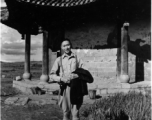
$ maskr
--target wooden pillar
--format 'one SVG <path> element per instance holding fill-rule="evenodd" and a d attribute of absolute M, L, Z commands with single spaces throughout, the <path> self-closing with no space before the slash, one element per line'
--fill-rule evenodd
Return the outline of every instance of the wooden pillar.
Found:
<path fill-rule="evenodd" d="M 117 71 L 116 69 L 117 77 L 117 82 L 120 82 L 120 78 L 121 70 L 121 48 L 117 48 Z"/>
<path fill-rule="evenodd" d="M 129 23 L 124 23 L 122 28 L 121 29 L 121 69 L 120 82 L 124 83 L 128 83 L 129 82 L 128 69 L 128 29 Z"/>
<path fill-rule="evenodd" d="M 120 82 L 120 74 L 121 74 L 121 25 L 123 25 L 121 24 L 121 19 L 119 18 L 119 16 L 117 17 L 117 69 L 116 69 L 116 74 L 117 74 L 117 82 Z M 118 11 L 119 12 L 119 11 Z M 118 15 L 119 15 L 119 14 Z"/>
<path fill-rule="evenodd" d="M 30 69 L 30 56 L 31 42 L 30 44 L 31 40 L 31 37 L 29 33 L 26 34 L 25 43 L 25 57 L 24 70 L 23 79 L 28 80 L 32 79 L 31 78 Z"/>
<path fill-rule="evenodd" d="M 49 61 L 48 46 L 48 31 L 43 31 L 43 51 L 42 55 L 43 53 L 42 62 L 43 60 L 42 65 L 42 74 L 40 78 L 40 83 L 47 83 L 49 79 L 48 73 L 49 69 Z"/>

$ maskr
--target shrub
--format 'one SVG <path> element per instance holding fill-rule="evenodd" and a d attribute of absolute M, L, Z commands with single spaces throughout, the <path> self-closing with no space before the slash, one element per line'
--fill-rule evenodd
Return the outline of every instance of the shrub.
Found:
<path fill-rule="evenodd" d="M 86 111 L 82 113 L 82 116 L 88 117 L 88 119 L 95 120 L 129 120 L 129 118 L 132 120 L 151 120 L 151 98 L 149 94 L 144 95 L 140 93 L 131 92 L 127 94 L 119 93 L 115 94 L 115 95 L 108 98 L 104 98 L 99 101 L 95 102 L 92 106 L 85 110 Z"/>
<path fill-rule="evenodd" d="M 1 88 L 1 91 L 0 95 L 4 97 L 7 96 L 11 96 L 9 95 L 13 96 L 21 93 L 20 92 L 20 91 L 16 89 L 11 86 L 6 86 Z"/>

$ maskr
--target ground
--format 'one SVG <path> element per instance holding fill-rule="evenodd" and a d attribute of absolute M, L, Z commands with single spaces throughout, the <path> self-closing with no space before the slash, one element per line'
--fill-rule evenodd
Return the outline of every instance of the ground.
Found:
<path fill-rule="evenodd" d="M 3 96 L 1 100 L 1 116 L 2 120 L 62 120 L 62 118 L 63 114 L 61 108 L 60 110 L 59 106 L 53 103 L 54 104 L 49 104 L 41 105 L 33 104 L 32 101 L 39 101 L 41 99 L 45 99 L 50 98 L 50 100 L 52 96 L 45 95 L 41 96 L 35 95 L 27 95 L 19 94 L 17 95 Z M 9 97 L 15 97 L 13 96 L 23 97 L 27 96 L 33 100 L 26 105 L 22 106 L 23 105 L 18 106 L 14 105 L 7 105 L 3 102 Z M 89 104 L 94 102 L 94 100 L 92 100 L 87 103 L 86 104 L 86 101 L 84 105 L 82 105 L 81 110 L 83 113 L 83 109 L 84 109 L 90 105 L 92 104 Z M 83 120 L 83 118 L 81 115 L 81 120 Z"/>
<path fill-rule="evenodd" d="M 49 95 L 51 94 L 41 95 L 28 95 L 22 94 L 18 91 L 16 89 L 12 88 L 13 78 L 14 80 L 15 76 L 22 75 L 23 73 L 23 63 L 14 63 L 5 64 L 7 63 L 2 63 L 2 70 L 1 89 L 1 111 L 2 115 L 1 116 L 2 120 L 62 120 L 62 115 L 63 117 L 62 110 L 56 105 L 57 97 L 59 96 Z M 139 99 L 137 98 L 142 95 L 140 93 L 142 93 L 147 94 L 145 93 L 151 94 L 151 86 L 149 85 L 150 81 L 143 81 L 142 83 L 128 84 L 122 84 L 121 87 L 126 89 L 133 90 L 140 92 L 138 96 L 135 98 L 136 97 L 132 97 L 136 99 Z M 90 116 L 87 111 L 88 106 L 89 107 L 93 105 L 91 104 L 97 100 L 97 104 L 102 102 L 98 102 L 99 99 L 100 101 L 105 100 L 101 97 L 99 96 L 98 100 L 96 99 L 92 100 L 88 97 L 90 96 L 85 96 L 83 104 L 80 110 L 80 120 L 88 120 L 87 117 L 88 115 Z M 5 100 L 10 97 L 15 97 L 13 96 L 22 97 L 29 97 L 32 101 L 29 102 L 29 104 L 23 106 L 9 105 L 4 104 Z M 149 105 L 150 101 L 149 97 L 146 102 L 145 100 L 143 101 L 145 102 L 138 103 L 138 100 L 133 100 L 134 101 L 140 105 L 141 103 L 143 106 L 143 113 L 137 112 L 135 111 L 134 106 L 130 105 L 130 110 L 134 111 L 135 113 L 139 113 L 137 117 L 142 119 L 141 117 L 146 118 L 151 113 L 146 111 L 150 111 Z M 41 75 L 41 64 L 39 63 L 32 63 L 31 66 L 31 72 L 35 73 L 33 77 L 37 80 L 39 80 L 39 76 Z M 50 104 L 33 104 L 33 101 L 40 101 L 38 100 L 43 100 L 47 101 L 48 100 L 52 100 Z M 108 93 L 110 96 L 110 92 L 114 93 L 114 89 L 109 88 Z M 89 108 L 94 111 L 98 105 L 94 104 L 95 109 L 91 109 L 94 107 Z M 112 87 L 118 87 L 120 86 L 115 86 L 112 83 Z M 134 113 L 131 111 L 130 114 L 133 114 L 132 118 L 133 116 L 134 118 Z M 128 100 L 132 100 L 127 98 L 126 101 L 128 103 L 127 99 Z M 114 102 L 112 99 L 110 104 Z M 135 102 L 131 104 L 135 105 Z M 148 114 L 142 114 L 146 112 Z M 107 92 L 106 94 L 105 98 L 107 96 Z M 111 108 L 114 105 L 112 104 Z M 145 110 L 144 106 L 145 107 L 147 108 Z M 109 83 L 108 86 L 110 87 Z M 102 86 L 105 87 L 105 86 L 106 85 Z M 144 98 L 144 94 L 143 97 Z"/>
<path fill-rule="evenodd" d="M 40 105 L 33 104 L 29 102 L 29 104 L 22 106 L 11 105 L 7 105 L 4 103 L 7 98 L 16 96 L 21 97 L 27 96 L 33 100 L 47 99 L 51 99 L 52 96 L 50 95 L 39 96 L 37 95 L 25 95 L 17 91 L 13 88 L 12 87 L 12 82 L 15 77 L 22 74 L 24 69 L 23 68 L 23 63 L 12 63 L 6 64 L 8 63 L 2 63 L 2 75 L 5 75 L 5 77 L 2 77 L 1 82 L 1 120 L 62 120 L 63 113 L 62 112 L 58 105 L 54 104 L 50 104 Z M 41 75 L 41 65 L 40 65 L 37 63 L 33 64 L 35 65 L 32 64 L 32 73 L 34 70 L 35 74 L 35 78 Z M 81 114 L 85 108 L 88 107 L 89 107 L 90 103 L 92 103 L 95 101 L 93 100 L 89 101 L 88 97 L 85 97 L 85 101 L 81 108 Z M 81 115 L 81 120 L 85 119 L 82 116 Z M 36 70 L 37 68 L 39 71 L 40 72 L 35 72 Z M 57 98 L 57 96 L 54 97 Z"/>

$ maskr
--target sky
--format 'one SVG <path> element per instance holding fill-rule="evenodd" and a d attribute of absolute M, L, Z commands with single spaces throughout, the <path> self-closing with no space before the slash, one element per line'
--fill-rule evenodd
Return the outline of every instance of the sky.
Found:
<path fill-rule="evenodd" d="M 0 23 L 1 33 L 0 39 L 1 41 L 1 61 L 10 62 L 24 61 L 25 57 L 25 40 L 22 40 L 21 38 L 21 34 L 16 31 L 16 30 L 6 26 L 6 25 Z M 38 61 L 42 60 L 42 34 L 40 34 L 36 36 L 32 35 L 31 38 L 31 61 Z"/>
<path fill-rule="evenodd" d="M 5 4 L 4 0 L 1 0 L 1 7 L 6 6 L 6 2 Z"/>
<path fill-rule="evenodd" d="M 13 62 L 24 61 L 25 57 L 25 40 L 22 40 L 21 38 L 21 34 L 16 30 L 9 27 L 5 25 L 0 23 L 0 36 L 1 52 L 1 61 L 8 62 Z M 36 36 L 32 35 L 31 38 L 31 61 L 41 61 L 42 59 L 42 34 L 40 34 Z M 4 1 L 5 0 L 1 0 L 1 4 L 0 6 L 6 6 L 6 5 Z"/>

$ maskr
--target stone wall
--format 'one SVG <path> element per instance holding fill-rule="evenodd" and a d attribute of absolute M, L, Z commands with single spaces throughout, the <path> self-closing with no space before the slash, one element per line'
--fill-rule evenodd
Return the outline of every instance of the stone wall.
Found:
<path fill-rule="evenodd" d="M 102 84 L 104 82 L 112 82 L 116 81 L 116 57 L 117 49 L 109 49 L 97 50 L 93 49 L 95 50 L 90 50 L 84 49 L 86 50 L 82 49 L 84 50 L 77 49 L 79 50 L 73 50 L 73 53 L 74 51 L 77 55 L 79 59 L 80 58 L 83 62 L 83 66 L 82 67 L 86 69 L 91 73 L 94 78 L 94 84 Z"/>
<path fill-rule="evenodd" d="M 80 50 L 82 49 L 73 49 L 72 51 L 76 53 L 79 58 L 82 59 L 83 63 L 83 68 L 87 69 L 92 75 L 94 78 L 94 83 L 89 85 L 93 87 L 106 83 L 115 83 L 116 81 L 117 56 L 116 57 L 117 52 L 117 48 L 112 48 L 114 49 L 106 49 L 94 50 L 96 49 L 90 50 L 86 49 Z M 151 78 L 150 71 L 151 73 L 151 62 L 149 61 L 144 61 L 144 59 L 136 57 L 136 56 L 130 53 L 128 55 L 128 67 L 129 73 L 128 73 L 130 77 L 130 82 L 141 81 L 149 81 Z"/>
<path fill-rule="evenodd" d="M 84 25 L 83 25 L 79 28 L 71 30 L 67 31 L 69 30 L 66 31 L 65 37 L 70 39 L 72 42 L 73 47 L 74 49 L 78 48 L 83 49 L 93 49 L 100 45 L 101 46 L 106 45 L 107 43 L 108 34 L 112 31 L 113 31 L 114 27 L 115 27 L 113 23 L 112 25 L 106 24 L 108 25 L 104 24 L 86 24 Z"/>
<path fill-rule="evenodd" d="M 104 82 L 116 82 L 116 68 L 117 50 L 116 46 L 118 40 L 115 38 L 116 34 L 115 30 L 116 24 L 114 23 L 102 22 L 104 23 L 89 23 L 85 24 L 85 23 L 80 26 L 76 28 L 71 29 L 67 29 L 66 32 L 65 37 L 70 39 L 72 43 L 74 49 L 73 50 L 83 61 L 84 62 L 84 66 L 83 67 L 89 70 L 94 78 L 95 78 L 94 86 L 100 84 Z M 151 43 L 150 28 L 150 21 L 148 20 L 137 20 L 134 22 L 130 22 L 129 32 L 130 40 L 128 45 L 129 53 L 129 75 L 131 79 L 131 82 L 137 81 L 150 80 L 151 76 L 150 74 L 151 58 L 151 51 L 150 47 Z M 115 48 L 108 46 L 108 38 L 111 34 L 110 40 L 115 44 Z M 52 58 L 54 61 L 56 53 L 54 54 Z"/>
<path fill-rule="evenodd" d="M 96 92 L 97 95 L 105 96 L 104 95 L 108 96 L 106 95 L 112 95 L 116 93 L 120 93 L 118 92 L 124 93 L 133 92 L 131 91 L 140 92 L 144 94 L 144 95 L 148 93 L 149 94 L 151 94 L 151 86 L 150 81 L 142 81 L 144 82 L 133 83 L 135 84 L 118 83 L 107 83 L 99 84 L 95 86 L 91 86 L 89 83 L 88 88 L 89 90 L 94 89 L 98 90 Z M 53 91 L 59 90 L 59 84 L 55 83 L 50 84 L 38 85 L 39 81 L 35 80 L 36 81 L 13 81 L 13 87 L 16 88 L 22 92 L 26 94 L 37 94 L 30 88 L 34 88 L 38 86 L 40 88 L 45 91 L 47 92 L 45 93 L 52 94 Z"/>
<path fill-rule="evenodd" d="M 102 49 L 104 45 L 105 45 L 109 44 L 107 42 L 109 36 L 112 35 L 111 40 L 112 42 L 113 40 L 116 45 L 117 40 L 114 40 L 116 36 L 116 26 L 117 24 L 113 22 L 107 22 L 109 21 L 103 22 L 102 21 L 99 23 L 83 23 L 78 27 L 74 27 L 71 29 L 67 29 L 66 32 L 65 37 L 70 39 L 73 45 L 73 48 L 76 49 L 78 48 L 83 49 Z M 135 20 L 130 22 L 129 31 L 130 40 L 133 41 L 139 41 L 140 46 L 142 46 L 146 44 L 149 45 L 151 44 L 151 38 L 150 23 L 150 19 L 145 19 L 143 20 Z M 138 44 L 137 42 L 136 44 Z M 143 41 L 140 41 L 141 40 Z"/>
<path fill-rule="evenodd" d="M 70 39 L 72 41 L 73 47 L 77 53 L 84 62 L 84 67 L 87 67 L 88 69 L 96 79 L 103 82 L 104 81 L 115 81 L 116 79 L 116 55 L 117 51 L 116 45 L 117 47 L 117 41 L 115 29 L 116 29 L 116 24 L 111 22 L 111 23 L 106 22 L 98 23 L 94 24 L 92 23 L 83 24 L 76 29 L 75 28 L 68 30 L 67 28 L 66 32 L 65 37 Z M 138 20 L 135 20 L 130 22 L 129 32 L 130 40 L 128 40 L 129 60 L 129 74 L 131 78 L 131 82 L 137 81 L 150 80 L 151 78 L 150 70 L 151 64 L 151 38 L 150 23 L 149 19 L 142 19 Z M 114 47 L 112 45 L 112 47 L 108 45 L 108 41 L 109 37 L 113 43 Z"/>

